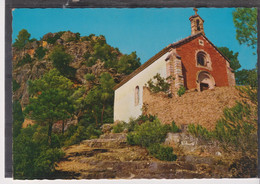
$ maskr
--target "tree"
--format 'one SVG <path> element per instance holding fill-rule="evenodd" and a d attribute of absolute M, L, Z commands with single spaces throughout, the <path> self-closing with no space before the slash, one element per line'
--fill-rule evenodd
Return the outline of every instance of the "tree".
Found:
<path fill-rule="evenodd" d="M 255 68 L 256 69 L 246 70 L 248 69 L 243 69 L 239 71 L 237 71 L 235 77 L 236 77 L 236 81 L 237 85 L 249 85 L 254 88 L 258 86 L 257 81 L 258 83 L 257 74 L 257 69 Z"/>
<path fill-rule="evenodd" d="M 233 13 L 233 19 L 236 29 L 236 38 L 239 42 L 241 44 L 245 44 L 248 46 L 252 46 L 250 47 L 255 48 L 257 41 L 257 9 L 255 8 L 236 8 L 236 9 Z"/>
<path fill-rule="evenodd" d="M 240 53 L 236 52 L 235 54 L 232 50 L 230 50 L 226 47 L 218 47 L 218 48 L 222 53 L 222 54 L 228 58 L 230 62 L 230 66 L 234 71 L 235 73 L 241 66 L 238 59 L 238 54 Z"/>
<path fill-rule="evenodd" d="M 29 33 L 28 32 L 26 29 L 22 29 L 19 33 L 17 37 L 17 39 L 15 39 L 15 41 L 13 45 L 13 47 L 17 48 L 19 50 L 23 49 L 26 44 L 30 41 L 30 38 L 31 34 Z"/>
<path fill-rule="evenodd" d="M 50 177 L 55 168 L 55 164 L 64 154 L 62 150 L 54 146 L 51 149 L 48 145 L 48 140 L 46 132 L 46 127 L 42 127 L 36 124 L 25 128 L 21 129 L 21 133 L 16 137 L 14 137 L 13 150 L 13 157 L 14 179 L 45 179 Z"/>
<path fill-rule="evenodd" d="M 52 61 L 55 68 L 63 75 L 67 77 L 73 77 L 75 73 L 75 69 L 69 66 L 70 62 L 72 62 L 72 57 L 71 55 L 66 53 L 64 48 L 60 46 L 56 46 L 53 50 L 49 56 L 50 60 Z"/>
<path fill-rule="evenodd" d="M 108 108 L 113 105 L 113 96 L 114 98 L 113 88 L 115 84 L 114 80 L 110 75 L 109 73 L 102 73 L 100 77 L 99 83 L 90 90 L 85 99 L 85 103 L 88 110 L 93 116 L 96 122 L 96 126 L 98 126 L 100 121 L 100 124 L 103 124 L 104 118 L 106 110 L 108 110 L 112 108 Z M 106 119 L 110 119 L 110 115 L 111 117 L 113 112 L 109 111 L 106 114 L 107 115 Z"/>
<path fill-rule="evenodd" d="M 19 101 L 18 100 L 14 100 L 16 101 L 13 101 L 13 137 L 17 137 L 20 133 L 22 127 L 23 121 L 24 123 L 24 118 L 22 110 L 22 108 Z"/>
<path fill-rule="evenodd" d="M 133 52 L 129 55 L 124 55 L 119 59 L 118 64 L 118 72 L 127 74 L 127 75 L 131 73 L 141 65 L 140 60 L 141 59 L 137 57 L 136 52 Z"/>
<path fill-rule="evenodd" d="M 29 105 L 26 107 L 25 112 L 26 116 L 44 126 L 48 126 L 48 141 L 50 146 L 52 143 L 51 134 L 52 136 L 52 127 L 55 122 L 62 120 L 63 122 L 63 133 L 64 131 L 64 120 L 70 118 L 72 115 L 74 108 L 72 101 L 70 97 L 73 92 L 73 84 L 70 80 L 65 77 L 60 75 L 58 71 L 54 69 L 47 73 L 40 79 L 33 81 L 29 81 L 29 92 L 31 96 Z"/>

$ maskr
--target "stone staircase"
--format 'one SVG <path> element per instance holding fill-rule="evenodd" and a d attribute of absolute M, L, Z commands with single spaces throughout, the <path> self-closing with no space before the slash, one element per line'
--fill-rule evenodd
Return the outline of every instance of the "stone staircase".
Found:
<path fill-rule="evenodd" d="M 58 173 L 56 177 L 64 179 L 130 179 L 151 178 L 160 179 L 165 178 L 169 179 L 178 178 L 210 178 L 214 177 L 217 178 L 222 177 L 224 175 L 212 172 L 211 165 L 206 162 L 201 161 L 198 163 L 192 161 L 193 156 L 187 157 L 180 157 L 182 160 L 171 162 L 161 161 L 152 157 L 148 154 L 147 150 L 138 146 L 129 146 L 126 142 L 126 133 L 110 133 L 102 135 L 99 139 L 85 140 L 78 145 L 74 145 L 69 147 L 64 150 L 66 155 L 57 165 L 56 169 Z M 218 172 L 223 173 L 223 168 L 220 167 Z"/>

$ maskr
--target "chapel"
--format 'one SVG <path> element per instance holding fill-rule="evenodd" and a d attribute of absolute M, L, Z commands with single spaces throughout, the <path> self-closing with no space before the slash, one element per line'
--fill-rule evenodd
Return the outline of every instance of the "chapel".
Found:
<path fill-rule="evenodd" d="M 165 78 L 172 76 L 173 80 L 169 80 L 171 87 L 170 89 L 172 94 L 176 94 L 179 88 L 182 86 L 186 88 L 186 90 L 192 90 L 200 92 L 206 90 L 214 89 L 215 87 L 230 86 L 235 86 L 235 77 L 230 65 L 229 61 L 206 36 L 204 30 L 204 20 L 199 15 L 196 8 L 194 8 L 195 14 L 189 18 L 191 26 L 191 35 L 177 42 L 168 45 L 129 75 L 114 87 L 115 92 L 114 105 L 114 121 L 118 120 L 128 122 L 130 118 L 136 118 L 142 114 L 143 98 L 143 89 L 149 80 L 158 73 Z"/>

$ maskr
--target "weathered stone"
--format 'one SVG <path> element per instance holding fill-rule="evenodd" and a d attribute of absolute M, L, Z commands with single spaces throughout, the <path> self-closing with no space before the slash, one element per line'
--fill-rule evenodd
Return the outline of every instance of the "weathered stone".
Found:
<path fill-rule="evenodd" d="M 113 124 L 103 124 L 101 127 L 101 129 L 103 133 L 107 133 L 111 132 L 112 128 L 113 128 Z"/>
<path fill-rule="evenodd" d="M 146 88 L 144 88 L 143 93 L 143 103 L 146 104 L 146 114 L 157 115 L 161 122 L 169 124 L 173 121 L 179 126 L 193 123 L 195 124 L 199 124 L 208 129 L 211 130 L 215 127 L 217 120 L 221 118 L 225 107 L 231 107 L 235 105 L 237 100 L 238 102 L 244 99 L 239 95 L 239 91 L 234 87 L 216 87 L 214 91 L 210 90 L 199 92 L 189 92 L 185 94 L 178 98 L 173 97 L 171 98 L 166 97 L 164 94 L 153 94 Z"/>

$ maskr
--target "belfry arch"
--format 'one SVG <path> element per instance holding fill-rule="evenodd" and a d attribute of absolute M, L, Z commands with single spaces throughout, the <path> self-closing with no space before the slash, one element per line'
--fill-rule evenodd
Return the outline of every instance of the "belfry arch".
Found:
<path fill-rule="evenodd" d="M 214 89 L 215 85 L 215 81 L 211 74 L 208 72 L 204 71 L 200 71 L 197 75 L 197 90 L 200 91 L 206 90 L 209 89 Z"/>

